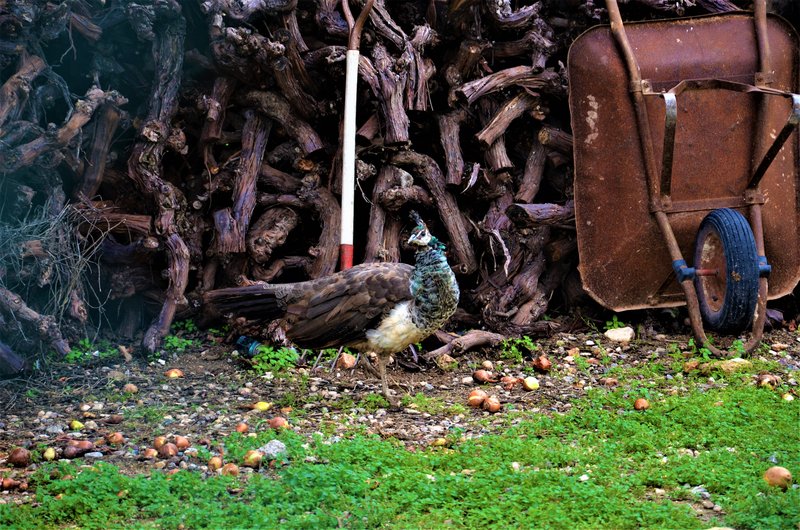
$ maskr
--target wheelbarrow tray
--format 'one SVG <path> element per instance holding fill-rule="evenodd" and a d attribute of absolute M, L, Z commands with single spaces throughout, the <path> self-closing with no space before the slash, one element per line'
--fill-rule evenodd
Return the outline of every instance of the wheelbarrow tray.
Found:
<path fill-rule="evenodd" d="M 575 174 L 574 194 L 580 272 L 585 290 L 601 304 L 615 311 L 684 305 L 684 295 L 674 275 L 669 252 L 651 210 L 643 156 L 627 71 L 608 25 L 587 30 L 571 46 L 568 57 L 569 101 L 574 142 Z M 677 99 L 678 111 L 672 178 L 671 204 L 666 210 L 683 255 L 692 256 L 696 234 L 703 217 L 715 208 L 730 207 L 748 216 L 743 193 L 753 172 L 753 147 L 759 98 L 768 96 L 719 90 L 683 92 Z M 722 15 L 624 24 L 643 77 L 655 91 L 666 91 L 686 79 L 718 79 L 751 84 L 758 69 L 758 51 L 752 14 L 730 13 Z M 766 201 L 762 207 L 766 257 L 772 266 L 769 287 L 769 299 L 791 293 L 800 278 L 800 261 L 798 257 L 798 133 L 794 133 L 779 152 L 760 184 Z M 798 92 L 798 42 L 794 30 L 780 17 L 770 16 L 767 25 L 774 77 L 771 88 Z M 664 101 L 657 96 L 646 99 L 655 158 L 660 164 L 664 134 Z M 770 96 L 765 119 L 770 143 L 792 112 L 791 100 Z"/>

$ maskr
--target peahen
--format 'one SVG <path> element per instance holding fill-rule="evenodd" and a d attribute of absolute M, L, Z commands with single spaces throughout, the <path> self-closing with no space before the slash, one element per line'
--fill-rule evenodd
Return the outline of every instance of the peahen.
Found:
<path fill-rule="evenodd" d="M 415 265 L 400 263 L 378 263 L 364 264 L 315 280 L 284 284 L 259 284 L 215 290 L 205 294 L 205 302 L 218 312 L 266 321 L 279 319 L 288 339 L 303 348 L 318 349 L 346 346 L 361 352 L 375 352 L 383 393 L 393 405 L 397 403 L 390 396 L 386 378 L 386 365 L 388 357 L 429 336 L 447 321 L 455 312 L 459 298 L 459 288 L 445 255 L 445 246 L 430 233 L 422 220 L 415 212 L 411 215 L 417 224 L 407 242 L 415 249 Z"/>

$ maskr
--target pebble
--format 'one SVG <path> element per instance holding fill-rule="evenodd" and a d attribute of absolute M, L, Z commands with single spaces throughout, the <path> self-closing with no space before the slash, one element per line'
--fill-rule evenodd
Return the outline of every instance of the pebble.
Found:
<path fill-rule="evenodd" d="M 700 496 L 702 500 L 703 499 L 708 499 L 710 498 L 710 494 L 707 490 L 704 485 L 700 485 L 698 486 L 692 487 L 690 491 L 694 494 Z"/>
<path fill-rule="evenodd" d="M 702 503 L 701 503 L 704 508 L 709 509 L 713 509 L 715 505 L 715 503 L 709 500 L 703 500 Z"/>
<path fill-rule="evenodd" d="M 607 330 L 604 334 L 605 337 L 612 341 L 624 344 L 628 343 L 635 338 L 635 332 L 633 328 L 627 326 L 621 328 L 611 329 Z"/>
<path fill-rule="evenodd" d="M 109 372 L 107 376 L 110 380 L 115 381 L 122 381 L 128 378 L 127 377 L 123 372 L 117 370 L 113 370 Z"/>
<path fill-rule="evenodd" d="M 102 452 L 97 451 L 95 452 L 89 452 L 82 455 L 86 458 L 95 459 L 100 459 L 104 456 Z"/>
<path fill-rule="evenodd" d="M 264 456 L 264 458 L 270 459 L 274 459 L 278 456 L 287 452 L 286 445 L 282 442 L 278 440 L 271 440 L 266 444 L 258 449 Z"/>

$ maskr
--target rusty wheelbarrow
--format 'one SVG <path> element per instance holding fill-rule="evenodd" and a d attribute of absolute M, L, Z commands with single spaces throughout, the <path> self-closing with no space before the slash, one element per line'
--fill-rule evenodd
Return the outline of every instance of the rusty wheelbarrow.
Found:
<path fill-rule="evenodd" d="M 574 42 L 569 50 L 568 67 L 575 164 L 575 207 L 581 278 L 585 289 L 601 304 L 616 311 L 687 305 L 695 338 L 719 356 L 725 353 L 710 343 L 704 328 L 730 335 L 753 329 L 744 349 L 751 352 L 761 341 L 768 299 L 791 293 L 800 278 L 798 247 L 798 139 L 795 130 L 800 118 L 800 97 L 798 93 L 798 44 L 795 32 L 783 19 L 766 13 L 765 0 L 755 0 L 755 13 L 739 12 L 700 17 L 623 24 L 616 0 L 606 0 L 612 25 L 591 28 Z"/>

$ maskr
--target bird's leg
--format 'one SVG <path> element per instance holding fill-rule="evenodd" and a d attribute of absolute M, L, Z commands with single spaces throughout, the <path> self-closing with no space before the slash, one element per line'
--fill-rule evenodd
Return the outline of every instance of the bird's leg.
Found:
<path fill-rule="evenodd" d="M 385 356 L 379 354 L 377 357 L 377 361 L 382 390 L 385 397 L 392 407 L 395 408 L 399 407 L 399 400 L 390 395 L 387 381 L 386 370 L 386 364 L 387 360 Z"/>

